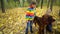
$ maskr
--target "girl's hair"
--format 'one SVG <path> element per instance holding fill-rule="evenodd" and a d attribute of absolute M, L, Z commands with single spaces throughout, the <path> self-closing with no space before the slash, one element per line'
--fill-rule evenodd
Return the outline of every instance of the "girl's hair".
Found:
<path fill-rule="evenodd" d="M 31 4 L 36 5 L 36 2 L 31 2 L 30 6 L 31 5 L 33 5 Z"/>

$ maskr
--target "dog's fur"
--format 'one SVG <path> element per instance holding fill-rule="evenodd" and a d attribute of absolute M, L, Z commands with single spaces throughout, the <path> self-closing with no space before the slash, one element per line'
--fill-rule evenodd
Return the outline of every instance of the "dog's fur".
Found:
<path fill-rule="evenodd" d="M 55 21 L 56 20 L 51 17 L 53 16 L 47 15 L 43 15 L 42 18 L 37 16 L 36 15 L 33 21 L 35 24 L 36 26 L 36 22 L 38 24 L 39 28 L 38 34 L 44 34 L 44 31 L 43 31 L 46 26 L 50 23 L 51 23 Z"/>

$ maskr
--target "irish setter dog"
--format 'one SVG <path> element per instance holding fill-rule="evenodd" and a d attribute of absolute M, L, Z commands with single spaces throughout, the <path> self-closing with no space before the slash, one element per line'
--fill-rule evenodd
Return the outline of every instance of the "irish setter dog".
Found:
<path fill-rule="evenodd" d="M 39 27 L 38 30 L 39 28 L 38 34 L 44 34 L 44 28 L 50 23 L 54 22 L 56 20 L 51 17 L 53 16 L 48 15 L 44 15 L 41 17 L 35 16 L 34 20 L 33 21 L 36 26 L 36 22 L 37 23 Z"/>

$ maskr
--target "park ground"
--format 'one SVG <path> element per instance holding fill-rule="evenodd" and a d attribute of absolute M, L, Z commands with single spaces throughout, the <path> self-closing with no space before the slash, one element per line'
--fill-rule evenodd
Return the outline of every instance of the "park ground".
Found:
<path fill-rule="evenodd" d="M 25 33 L 26 25 L 25 12 L 27 8 L 28 7 L 21 7 L 23 8 L 18 8 L 6 9 L 6 12 L 4 13 L 2 13 L 0 9 L 0 28 L 4 26 L 6 27 L 4 28 L 1 32 L 0 30 L 0 34 L 2 34 L 2 31 L 3 31 L 4 34 L 24 34 Z M 56 20 L 53 25 L 53 29 L 58 29 L 56 30 L 60 31 L 60 22 L 58 14 L 59 12 L 58 11 L 60 8 L 57 6 L 53 6 L 53 11 L 52 9 L 51 15 L 52 15 L 55 20 L 56 18 Z M 40 10 L 40 7 L 36 8 L 37 13 L 35 14 L 40 17 L 41 17 L 45 14 L 47 9 L 45 5 L 42 10 L 41 8 Z M 37 34 L 38 30 L 38 28 L 33 25 L 33 28 L 34 34 Z M 29 33 L 30 33 L 30 32 L 29 31 Z"/>

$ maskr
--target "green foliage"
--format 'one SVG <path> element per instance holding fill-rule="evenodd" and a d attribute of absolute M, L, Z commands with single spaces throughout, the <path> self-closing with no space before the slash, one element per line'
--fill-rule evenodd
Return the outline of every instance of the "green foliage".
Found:
<path fill-rule="evenodd" d="M 31 0 L 4 0 L 5 6 L 5 8 L 12 8 L 17 7 L 21 7 L 26 6 L 24 7 L 29 6 L 29 4 L 33 1 Z M 59 1 L 60 1 L 60 0 L 55 0 L 54 0 L 54 4 L 52 5 L 58 5 L 56 6 L 60 5 Z M 47 6 L 47 0 L 43 0 L 43 6 Z M 38 6 L 41 6 L 41 0 L 36 0 L 37 4 L 38 2 Z M 0 7 L 1 9 L 1 4 Z M 2 0 L 0 0 L 0 1 L 1 1 Z M 34 1 L 35 1 L 35 0 L 34 0 Z"/>
<path fill-rule="evenodd" d="M 30 6 L 29 5 L 26 1 L 24 4 L 24 7 Z"/>
<path fill-rule="evenodd" d="M 60 0 L 56 0 L 54 1 L 54 5 L 55 5 L 59 6 L 60 4 Z"/>

